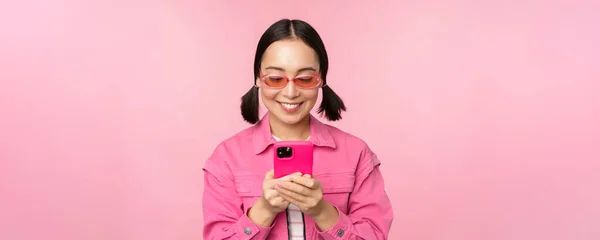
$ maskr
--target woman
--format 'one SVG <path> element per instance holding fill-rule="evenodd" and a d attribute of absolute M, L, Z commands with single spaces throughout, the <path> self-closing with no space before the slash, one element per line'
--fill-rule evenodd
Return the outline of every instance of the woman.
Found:
<path fill-rule="evenodd" d="M 317 32 L 305 21 L 284 19 L 275 23 L 268 28 L 259 41 L 254 62 L 254 86 L 242 97 L 241 110 L 243 118 L 253 125 L 219 144 L 205 164 L 203 205 L 204 227 L 204 239 L 362 239 L 370 240 L 386 239 L 393 219 L 392 207 L 384 189 L 384 183 L 379 168 L 380 162 L 376 156 L 362 140 L 338 129 L 320 122 L 309 113 L 316 103 L 320 87 L 324 93 L 318 113 L 324 113 L 329 121 L 339 120 L 346 106 L 327 84 L 328 58 L 323 42 Z M 279 140 L 308 140 L 314 144 L 314 157 L 313 176 L 294 174 L 275 179 L 273 175 L 272 144 Z M 259 119 L 259 91 L 268 113 Z"/>

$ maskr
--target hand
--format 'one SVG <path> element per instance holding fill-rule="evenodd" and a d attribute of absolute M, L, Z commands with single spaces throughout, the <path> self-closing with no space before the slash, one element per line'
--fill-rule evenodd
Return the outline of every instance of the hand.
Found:
<path fill-rule="evenodd" d="M 274 172 L 275 171 L 271 170 L 266 173 L 265 178 L 263 182 L 262 189 L 262 199 L 266 203 L 265 206 L 273 215 L 275 215 L 284 210 L 288 207 L 290 201 L 287 201 L 280 196 L 279 195 L 278 191 L 275 190 L 276 182 L 287 182 L 291 181 L 291 176 L 301 176 L 301 173 L 296 173 L 288 175 L 278 179 L 274 179 Z"/>
<path fill-rule="evenodd" d="M 265 178 L 262 185 L 262 196 L 254 204 L 247 213 L 249 218 L 250 219 L 257 224 L 262 226 L 267 227 L 271 226 L 277 214 L 287 208 L 290 203 L 278 195 L 280 194 L 275 190 L 275 186 L 278 181 L 291 181 L 291 175 L 301 176 L 301 173 L 292 174 L 278 179 L 274 179 L 274 174 L 273 170 L 266 172 Z"/>
<path fill-rule="evenodd" d="M 303 212 L 313 218 L 319 215 L 324 209 L 324 203 L 321 183 L 316 179 L 309 175 L 299 176 L 291 176 L 291 181 L 278 181 L 275 189 L 276 189 L 280 197 L 286 201 L 297 205 L 301 210 Z"/>

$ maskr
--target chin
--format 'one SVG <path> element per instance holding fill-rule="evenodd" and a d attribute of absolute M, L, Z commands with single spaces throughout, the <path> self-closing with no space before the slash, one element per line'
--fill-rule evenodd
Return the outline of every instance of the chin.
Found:
<path fill-rule="evenodd" d="M 280 118 L 281 121 L 286 124 L 291 125 L 295 125 L 302 121 L 306 116 L 304 115 L 300 116 L 284 116 Z"/>
<path fill-rule="evenodd" d="M 298 113 L 294 114 L 290 114 L 285 112 L 279 111 L 272 111 L 273 114 L 279 121 L 288 125 L 294 125 L 302 121 L 306 116 L 306 114 Z"/>

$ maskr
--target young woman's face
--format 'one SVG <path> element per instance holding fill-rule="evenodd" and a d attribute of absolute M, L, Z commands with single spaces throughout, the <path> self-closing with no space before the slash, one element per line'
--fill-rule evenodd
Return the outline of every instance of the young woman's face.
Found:
<path fill-rule="evenodd" d="M 317 101 L 319 88 L 322 84 L 319 77 L 319 65 L 317 53 L 302 41 L 298 39 L 291 40 L 283 40 L 272 43 L 264 53 L 261 64 L 261 75 L 264 78 L 257 78 L 256 83 L 261 92 L 262 100 L 264 104 L 271 114 L 283 123 L 292 125 L 301 121 L 307 117 Z M 290 80 L 289 83 L 286 78 Z"/>

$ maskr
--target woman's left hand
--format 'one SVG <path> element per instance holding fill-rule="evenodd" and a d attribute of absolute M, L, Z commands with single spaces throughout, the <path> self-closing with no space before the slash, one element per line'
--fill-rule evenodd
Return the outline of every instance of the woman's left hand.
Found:
<path fill-rule="evenodd" d="M 280 196 L 289 202 L 296 205 L 306 214 L 314 218 L 322 212 L 325 204 L 324 203 L 321 183 L 316 179 L 307 174 L 303 176 L 293 176 L 290 181 L 281 181 L 277 183 L 276 188 Z"/>

